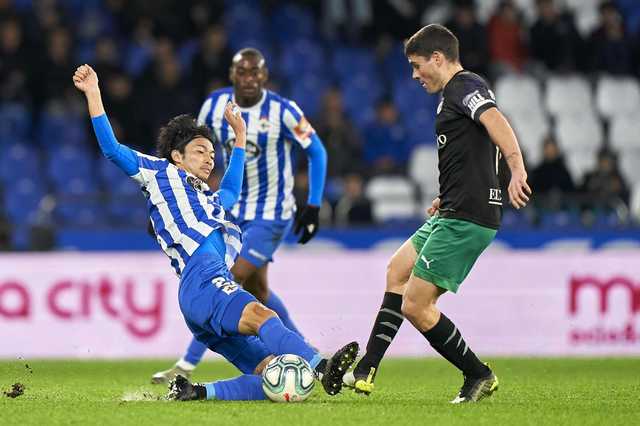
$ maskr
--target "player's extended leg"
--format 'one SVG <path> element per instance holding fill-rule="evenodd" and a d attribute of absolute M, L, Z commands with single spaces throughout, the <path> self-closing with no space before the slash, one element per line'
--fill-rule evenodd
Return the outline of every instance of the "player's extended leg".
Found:
<path fill-rule="evenodd" d="M 342 377 L 355 360 L 358 350 L 358 342 L 351 342 L 339 350 L 328 360 L 324 360 L 320 354 L 312 348 L 297 334 L 286 328 L 274 312 L 258 302 L 242 290 L 234 290 L 240 292 L 228 303 L 220 322 L 221 328 L 228 334 L 254 335 L 259 337 L 271 354 L 275 355 L 286 354 L 296 354 L 305 359 L 316 371 L 326 392 L 331 395 L 339 393 L 342 386 Z"/>
<path fill-rule="evenodd" d="M 173 365 L 170 369 L 158 372 L 153 375 L 151 381 L 152 384 L 163 384 L 168 383 L 178 375 L 181 375 L 189 379 L 193 371 L 202 358 L 207 348 L 207 346 L 193 337 L 187 349 L 186 354 Z"/>
<path fill-rule="evenodd" d="M 489 396 L 498 388 L 498 380 L 489 367 L 480 361 L 464 340 L 460 331 L 451 320 L 438 310 L 436 303 L 438 299 L 446 290 L 420 278 L 412 274 L 407 285 L 403 300 L 402 311 L 404 315 L 423 335 L 434 349 L 463 373 L 464 377 L 464 383 L 458 394 L 451 403 L 474 402 Z"/>
<path fill-rule="evenodd" d="M 179 375 L 172 382 L 166 399 L 179 401 L 204 400 L 242 401 L 253 400 L 265 400 L 266 398 L 262 386 L 262 377 L 259 375 L 245 374 L 234 378 L 207 383 L 190 383 L 188 379 Z"/>
<path fill-rule="evenodd" d="M 365 354 L 354 369 L 345 375 L 343 383 L 359 392 L 367 394 L 371 393 L 374 387 L 373 383 L 379 364 L 398 331 L 403 321 L 403 316 L 401 312 L 402 298 L 408 278 L 415 263 L 417 254 L 414 245 L 411 240 L 407 240 L 396 252 L 392 257 L 387 267 L 386 282 L 386 289 L 381 306 L 377 314 L 367 345 Z"/>
<path fill-rule="evenodd" d="M 243 287 L 244 288 L 251 293 L 268 308 L 274 311 L 278 316 L 286 327 L 302 336 L 302 335 L 291 319 L 288 311 L 284 304 L 277 294 L 271 289 L 269 288 L 268 281 L 268 268 L 269 264 L 265 262 L 254 274 L 250 276 L 248 280 L 244 282 Z"/>

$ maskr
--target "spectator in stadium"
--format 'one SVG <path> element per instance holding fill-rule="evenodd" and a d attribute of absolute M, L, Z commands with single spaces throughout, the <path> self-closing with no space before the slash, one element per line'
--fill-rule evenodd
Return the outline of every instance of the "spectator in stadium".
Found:
<path fill-rule="evenodd" d="M 105 79 L 105 90 L 104 97 L 106 101 L 110 106 L 111 112 L 111 120 L 112 126 L 117 137 L 131 141 L 131 145 L 141 149 L 145 147 L 139 145 L 140 141 L 144 140 L 137 130 L 139 128 L 135 106 L 133 102 L 133 83 L 128 75 L 119 70 L 115 70 L 108 79 Z"/>
<path fill-rule="evenodd" d="M 500 74 L 507 72 L 521 72 L 527 60 L 527 51 L 525 43 L 525 31 L 520 14 L 512 0 L 502 0 L 499 5 L 496 12 L 490 19 L 488 26 L 488 31 L 489 49 L 495 73 Z"/>
<path fill-rule="evenodd" d="M 572 71 L 576 69 L 582 49 L 580 36 L 575 26 L 573 15 L 559 11 L 554 0 L 537 0 L 538 18 L 530 30 L 529 43 L 532 58 L 543 64 L 547 70 L 555 72 L 563 72 Z"/>
<path fill-rule="evenodd" d="M 487 75 L 488 71 L 489 53 L 487 42 L 487 31 L 484 25 L 478 22 L 475 10 L 475 4 L 474 0 L 456 0 L 452 19 L 445 25 L 457 36 L 460 41 L 460 51 L 461 61 L 467 69 L 482 75 Z"/>
<path fill-rule="evenodd" d="M 34 76 L 35 83 L 38 87 L 34 100 L 39 101 L 44 105 L 51 100 L 62 97 L 66 89 L 68 89 L 68 75 L 72 74 L 74 69 L 73 57 L 72 57 L 74 45 L 71 34 L 67 28 L 59 27 L 52 31 L 48 38 L 45 55 L 37 69 L 38 75 Z"/>
<path fill-rule="evenodd" d="M 111 78 L 111 75 L 119 68 L 121 61 L 120 54 L 120 50 L 114 39 L 110 37 L 101 37 L 97 39 L 95 47 L 95 57 L 94 61 L 97 72 L 105 77 L 105 79 Z"/>
<path fill-rule="evenodd" d="M 554 138 L 548 135 L 543 144 L 543 161 L 532 171 L 530 181 L 532 190 L 537 194 L 535 201 L 538 207 L 554 209 L 560 208 L 565 195 L 574 193 L 576 188 L 566 165 L 565 160 Z"/>
<path fill-rule="evenodd" d="M 370 172 L 374 174 L 397 173 L 404 173 L 404 169 L 407 163 L 410 150 L 409 142 L 407 142 L 406 131 L 399 120 L 399 115 L 395 106 L 391 100 L 384 99 L 378 103 L 376 110 L 376 121 L 364 130 L 364 157 L 365 161 L 370 168 Z"/>
<path fill-rule="evenodd" d="M 356 173 L 351 173 L 344 178 L 344 192 L 334 209 L 335 224 L 339 226 L 358 225 L 372 224 L 373 220 L 371 202 L 366 197 L 363 190 L 364 184 L 362 174 Z"/>
<path fill-rule="evenodd" d="M 4 101 L 19 101 L 26 102 L 30 99 L 28 87 L 29 71 L 32 67 L 31 65 L 32 59 L 28 56 L 31 49 L 26 49 L 23 36 L 23 28 L 20 21 L 14 17 L 4 19 L 0 24 L 0 61 L 0 98 Z"/>
<path fill-rule="evenodd" d="M 231 63 L 232 55 L 227 45 L 227 35 L 225 29 L 220 25 L 213 25 L 208 28 L 201 38 L 198 52 L 194 57 L 191 66 L 191 80 L 195 86 L 199 96 L 205 96 L 216 88 L 224 86 L 227 80 L 229 70 L 228 64 Z"/>
<path fill-rule="evenodd" d="M 599 150 L 598 155 L 596 168 L 585 175 L 580 191 L 584 194 L 587 208 L 606 211 L 615 209 L 621 202 L 628 207 L 630 195 L 629 187 L 626 182 L 619 169 L 617 159 L 616 153 L 606 148 Z"/>
<path fill-rule="evenodd" d="M 328 90 L 323 97 L 323 105 L 315 127 L 319 136 L 324 143 L 328 158 L 327 171 L 328 180 L 338 179 L 353 171 L 360 169 L 359 159 L 362 158 L 362 149 L 360 135 L 344 110 L 342 94 L 340 89 L 334 87 Z"/>
<path fill-rule="evenodd" d="M 613 1 L 606 1 L 600 5 L 600 25 L 590 36 L 589 41 L 591 56 L 591 70 L 593 71 L 616 75 L 624 75 L 633 73 L 633 56 L 632 43 L 625 31 L 621 14 Z"/>

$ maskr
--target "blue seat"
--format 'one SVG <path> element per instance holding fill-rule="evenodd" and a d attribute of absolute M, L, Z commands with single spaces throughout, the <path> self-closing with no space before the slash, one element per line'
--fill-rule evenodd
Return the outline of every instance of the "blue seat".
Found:
<path fill-rule="evenodd" d="M 15 180 L 24 177 L 30 177 L 36 179 L 40 177 L 41 173 L 41 160 L 40 151 L 32 145 L 18 143 L 8 147 L 2 156 L 0 156 L 0 181 L 10 184 Z"/>
<path fill-rule="evenodd" d="M 411 80 L 412 69 L 411 68 L 404 53 L 402 45 L 394 45 L 394 47 L 386 54 L 382 60 L 382 69 L 387 81 L 396 82 L 404 80 Z"/>
<path fill-rule="evenodd" d="M 377 102 L 382 98 L 383 94 L 381 87 L 376 82 L 375 78 L 367 74 L 357 74 L 342 86 L 343 98 L 345 110 L 349 115 L 358 127 L 363 128 L 375 118 L 375 113 L 374 108 Z"/>
<path fill-rule="evenodd" d="M 0 105 L 0 146 L 6 146 L 8 141 L 22 141 L 28 137 L 31 126 L 31 115 L 24 104 L 11 102 Z"/>
<path fill-rule="evenodd" d="M 283 45 L 282 53 L 280 57 L 279 66 L 279 71 L 294 83 L 299 79 L 304 77 L 310 73 L 316 73 L 324 68 L 326 61 L 324 50 L 321 46 L 308 40 L 302 39 L 289 44 Z"/>
<path fill-rule="evenodd" d="M 64 113 L 56 114 L 43 113 L 40 124 L 38 127 L 37 136 L 40 146 L 50 149 L 60 144 L 81 145 L 85 143 L 88 139 L 86 131 L 86 120 L 83 118 L 70 116 Z"/>
<path fill-rule="evenodd" d="M 308 74 L 307 75 L 303 75 L 298 79 L 294 80 L 290 88 L 289 97 L 299 104 L 306 116 L 311 117 L 317 117 L 321 107 L 322 98 L 329 85 L 326 81 L 314 75 Z"/>
<path fill-rule="evenodd" d="M 54 148 L 49 154 L 47 168 L 47 174 L 51 180 L 55 187 L 59 187 L 65 184 L 65 182 L 74 178 L 88 179 L 92 179 L 94 158 L 92 154 L 83 149 L 69 145 L 62 145 Z"/>
<path fill-rule="evenodd" d="M 377 75 L 377 65 L 374 55 L 371 50 L 359 48 L 343 47 L 338 47 L 333 51 L 332 58 L 332 67 L 334 72 L 340 81 L 347 81 L 357 74 L 364 74 L 372 76 Z"/>
<path fill-rule="evenodd" d="M 84 196 L 96 194 L 98 191 L 97 185 L 94 177 L 90 175 L 83 177 L 71 177 L 58 184 L 54 184 L 54 187 L 57 194 L 76 196 Z"/>
<path fill-rule="evenodd" d="M 423 108 L 416 110 L 410 115 L 403 115 L 404 125 L 408 132 L 408 136 L 409 140 L 412 145 L 426 145 L 435 146 L 436 137 L 435 132 L 435 119 L 434 112 L 424 106 Z"/>
<path fill-rule="evenodd" d="M 113 196 L 107 205 L 106 210 L 110 221 L 113 225 L 120 226 L 130 226 L 145 227 L 149 219 L 148 212 L 144 198 L 138 195 L 139 196 Z"/>
<path fill-rule="evenodd" d="M 91 199 L 71 197 L 71 198 L 60 198 L 54 210 L 54 219 L 58 225 L 80 227 L 87 227 L 104 225 L 105 220 L 104 207 L 97 199 Z"/>
<path fill-rule="evenodd" d="M 299 40 L 304 38 L 312 40 L 317 32 L 315 24 L 316 20 L 310 10 L 290 3 L 276 9 L 272 14 L 270 22 L 270 26 L 272 31 L 272 39 L 281 44 L 287 43 L 293 40 Z"/>
<path fill-rule="evenodd" d="M 19 224 L 27 224 L 32 222 L 39 207 L 41 201 L 45 194 L 42 186 L 41 181 L 28 177 L 24 177 L 14 181 L 12 185 L 5 185 L 4 190 L 4 201 L 5 211 L 11 222 Z"/>

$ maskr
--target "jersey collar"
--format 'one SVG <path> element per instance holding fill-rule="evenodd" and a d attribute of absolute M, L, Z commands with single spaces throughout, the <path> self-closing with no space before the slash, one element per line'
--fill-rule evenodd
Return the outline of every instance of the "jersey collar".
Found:
<path fill-rule="evenodd" d="M 267 95 L 267 90 L 263 89 L 262 91 L 262 95 L 259 101 L 255 104 L 249 107 L 242 107 L 238 106 L 239 110 L 242 112 L 248 112 L 255 109 L 260 109 L 262 105 L 266 99 Z M 235 92 L 232 96 L 232 99 L 235 104 L 236 101 L 235 96 Z"/>

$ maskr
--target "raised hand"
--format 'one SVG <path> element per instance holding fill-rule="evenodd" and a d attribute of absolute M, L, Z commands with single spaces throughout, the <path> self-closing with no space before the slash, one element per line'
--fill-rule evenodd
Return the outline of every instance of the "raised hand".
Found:
<path fill-rule="evenodd" d="M 228 102 L 225 107 L 224 113 L 224 117 L 232 128 L 237 137 L 239 133 L 246 133 L 246 124 L 236 104 L 232 102 Z"/>
<path fill-rule="evenodd" d="M 76 88 L 85 93 L 98 90 L 98 78 L 96 73 L 89 65 L 85 64 L 78 67 L 75 72 L 73 76 L 73 81 Z"/>

